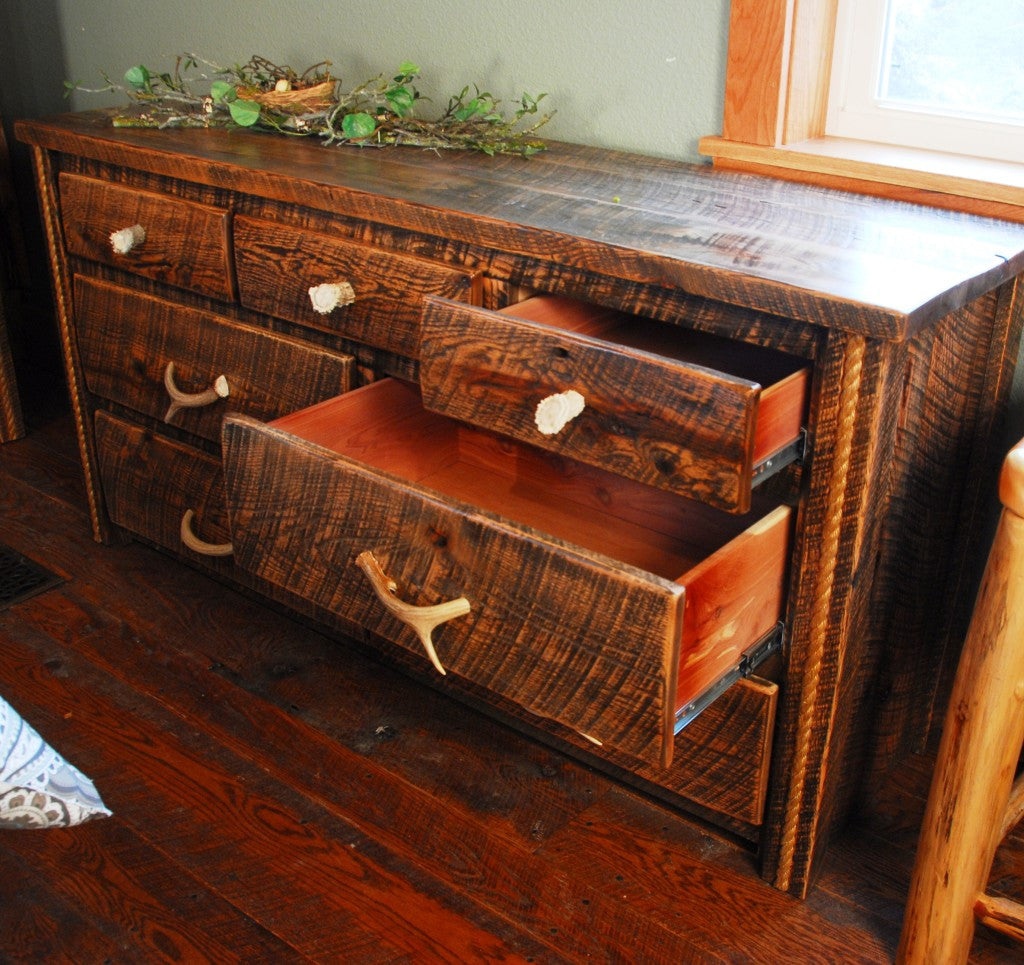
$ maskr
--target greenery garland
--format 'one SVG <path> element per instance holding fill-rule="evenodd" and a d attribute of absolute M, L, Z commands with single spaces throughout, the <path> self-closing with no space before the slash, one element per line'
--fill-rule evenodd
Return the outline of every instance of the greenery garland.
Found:
<path fill-rule="evenodd" d="M 545 149 L 545 143 L 532 136 L 554 113 L 540 114 L 538 105 L 544 94 L 535 97 L 524 93 L 510 117 L 491 94 L 468 86 L 450 98 L 442 116 L 430 121 L 415 116 L 415 108 L 422 98 L 414 83 L 420 75 L 420 67 L 405 61 L 393 77 L 378 76 L 345 93 L 330 72 L 331 61 L 322 61 L 300 73 L 256 55 L 243 65 L 225 68 L 210 64 L 189 53 L 177 57 L 173 72 L 157 73 L 142 65 L 133 66 L 124 74 L 124 84 L 115 83 L 104 73 L 108 86 L 97 91 L 66 82 L 67 91 L 98 93 L 120 90 L 130 97 L 130 109 L 113 117 L 115 127 L 246 127 L 295 136 L 320 136 L 327 144 L 344 143 L 368 146 L 412 146 L 436 149 L 470 149 L 492 155 L 501 153 L 529 156 Z M 210 72 L 187 78 L 188 72 L 206 67 Z M 193 91 L 197 81 L 204 82 L 204 93 Z"/>

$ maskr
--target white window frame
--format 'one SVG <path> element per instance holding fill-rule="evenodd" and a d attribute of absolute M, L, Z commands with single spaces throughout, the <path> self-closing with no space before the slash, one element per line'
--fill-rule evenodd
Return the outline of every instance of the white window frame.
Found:
<path fill-rule="evenodd" d="M 827 135 L 1019 162 L 1024 156 L 1024 126 L 980 117 L 954 116 L 922 109 L 919 105 L 900 105 L 894 102 L 882 103 L 875 94 L 885 39 L 886 0 L 838 0 L 838 5 L 825 131 Z"/>

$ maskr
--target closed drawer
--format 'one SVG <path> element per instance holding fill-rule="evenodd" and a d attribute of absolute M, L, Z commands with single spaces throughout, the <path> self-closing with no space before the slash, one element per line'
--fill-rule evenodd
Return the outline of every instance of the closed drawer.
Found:
<path fill-rule="evenodd" d="M 804 361 L 782 353 L 655 322 L 586 303 L 553 296 L 539 296 L 497 312 L 429 298 L 423 320 L 421 372 L 424 402 L 427 408 L 732 512 L 747 512 L 756 480 L 797 457 L 809 383 L 809 369 Z M 545 419 L 541 404 L 556 412 L 564 404 L 568 422 Z"/>
<path fill-rule="evenodd" d="M 281 224 L 238 216 L 233 227 L 241 302 L 249 308 L 319 329 L 337 333 L 358 342 L 412 358 L 418 356 L 422 297 L 428 293 L 458 300 L 475 300 L 474 273 L 419 257 L 404 255 Z M 320 308 L 314 307 L 314 296 Z"/>
<path fill-rule="evenodd" d="M 638 760 L 665 766 L 671 761 L 677 714 L 735 668 L 747 647 L 775 627 L 781 613 L 791 511 L 783 506 L 758 519 L 733 516 L 473 428 L 424 410 L 416 387 L 388 379 L 267 425 L 241 415 L 226 417 L 222 447 L 235 562 L 264 578 L 418 653 L 433 645 L 436 665 Z M 427 624 L 443 613 L 450 618 L 424 633 Z"/>
<path fill-rule="evenodd" d="M 97 411 L 94 419 L 98 467 L 108 514 L 114 523 L 137 535 L 176 552 L 195 558 L 222 570 L 234 567 L 229 555 L 229 537 L 224 503 L 222 467 L 217 459 L 102 411 Z"/>
<path fill-rule="evenodd" d="M 215 315 L 77 275 L 74 283 L 79 347 L 87 387 L 93 393 L 216 442 L 220 441 L 220 419 L 230 407 L 267 420 L 349 390 L 351 382 L 352 357 L 269 332 L 241 325 Z"/>
<path fill-rule="evenodd" d="M 234 300 L 235 290 L 230 251 L 230 213 L 224 209 L 62 172 L 59 181 L 61 216 L 67 248 L 74 255 L 120 268 L 165 283 L 224 300 Z M 115 232 L 130 232 L 114 240 Z"/>

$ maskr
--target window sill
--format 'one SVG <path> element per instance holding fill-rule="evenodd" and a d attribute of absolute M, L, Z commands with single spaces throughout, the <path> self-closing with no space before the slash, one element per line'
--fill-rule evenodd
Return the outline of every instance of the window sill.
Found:
<path fill-rule="evenodd" d="M 778 147 L 763 146 L 711 136 L 700 140 L 699 151 L 713 158 L 716 167 L 748 171 L 951 208 L 1024 222 L 1024 165 L 849 139 L 822 137 Z"/>

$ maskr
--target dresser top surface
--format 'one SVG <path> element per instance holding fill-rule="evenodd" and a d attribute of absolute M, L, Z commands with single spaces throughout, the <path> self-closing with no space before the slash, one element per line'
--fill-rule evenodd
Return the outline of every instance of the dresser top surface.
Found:
<path fill-rule="evenodd" d="M 17 124 L 20 139 L 41 147 L 166 176 L 328 210 L 638 282 L 672 288 L 771 313 L 885 338 L 901 339 L 1024 270 L 1024 225 L 666 160 L 556 142 L 533 158 L 399 148 L 355 148 L 239 130 L 156 130 L 112 127 L 108 113 L 91 112 Z"/>

